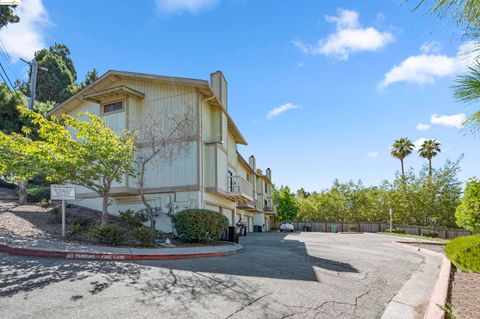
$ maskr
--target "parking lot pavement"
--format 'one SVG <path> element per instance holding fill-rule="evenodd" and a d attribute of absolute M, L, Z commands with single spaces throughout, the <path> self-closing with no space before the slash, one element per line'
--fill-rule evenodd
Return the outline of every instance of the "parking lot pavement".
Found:
<path fill-rule="evenodd" d="M 425 257 L 412 251 L 401 250 L 391 245 L 392 237 L 368 234 L 295 233 L 291 234 L 271 233 L 259 233 L 240 238 L 245 250 L 241 253 L 225 257 L 170 261 L 119 262 L 79 261 L 19 257 L 0 254 L 0 318 L 197 318 L 377 318 L 381 316 L 386 306 L 414 273 L 418 273 L 425 265 Z M 425 282 L 422 286 L 417 312 L 411 315 L 420 317 L 434 283 Z"/>

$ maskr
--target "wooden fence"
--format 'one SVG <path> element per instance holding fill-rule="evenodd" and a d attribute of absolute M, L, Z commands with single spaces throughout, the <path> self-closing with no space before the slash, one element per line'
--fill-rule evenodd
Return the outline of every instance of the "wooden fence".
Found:
<path fill-rule="evenodd" d="M 302 231 L 308 230 L 314 232 L 332 232 L 332 226 L 334 226 L 337 232 L 347 232 L 351 231 L 360 232 L 368 232 L 372 233 L 379 232 L 383 232 L 389 228 L 389 224 L 382 222 L 310 222 L 294 221 L 293 223 L 295 230 Z M 431 235 L 436 234 L 439 238 L 450 239 L 458 237 L 471 235 L 470 231 L 463 229 L 454 229 L 438 227 L 417 226 L 403 225 L 393 225 L 394 228 L 404 230 L 406 234 L 419 235 Z M 280 223 L 277 223 L 277 230 L 279 227 Z"/>

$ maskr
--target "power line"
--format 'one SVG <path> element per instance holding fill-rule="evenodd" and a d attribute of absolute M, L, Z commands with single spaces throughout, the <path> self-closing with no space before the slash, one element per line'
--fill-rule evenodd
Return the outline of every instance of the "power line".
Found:
<path fill-rule="evenodd" d="M 20 79 L 19 72 L 18 74 L 17 70 L 11 62 L 12 61 L 11 57 L 8 52 L 3 42 L 0 37 L 0 52 L 6 63 L 12 72 L 15 78 Z"/>
<path fill-rule="evenodd" d="M 23 101 L 22 100 L 21 96 L 19 94 L 15 89 L 3 66 L 1 62 L 0 63 L 0 67 L 4 74 L 5 74 L 5 76 L 4 78 L 3 74 L 0 71 L 0 74 L 2 78 L 7 86 L 8 87 L 7 81 L 5 81 L 5 77 L 6 77 L 6 78 L 11 87 L 10 91 L 15 95 L 19 102 Z"/>

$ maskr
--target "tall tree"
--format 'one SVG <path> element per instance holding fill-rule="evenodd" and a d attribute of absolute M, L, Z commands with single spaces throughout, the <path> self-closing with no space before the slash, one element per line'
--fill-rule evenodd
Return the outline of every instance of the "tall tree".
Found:
<path fill-rule="evenodd" d="M 81 83 L 80 88 L 82 89 L 86 87 L 96 81 L 99 77 L 97 70 L 94 68 L 90 71 L 88 71 L 83 82 Z"/>
<path fill-rule="evenodd" d="M 57 103 L 61 103 L 77 92 L 79 88 L 78 84 L 76 83 L 77 75 L 73 62 L 70 56 L 70 51 L 66 45 L 56 43 L 47 49 L 43 49 L 36 52 L 34 58 L 38 63 L 39 67 L 44 67 L 48 69 L 48 71 L 39 71 L 37 77 L 37 91 L 36 100 L 43 102 L 53 101 Z"/>
<path fill-rule="evenodd" d="M 467 183 L 461 203 L 457 208 L 455 214 L 456 222 L 459 227 L 463 227 L 467 229 L 472 231 L 476 231 L 480 230 L 480 179 L 471 178 Z"/>
<path fill-rule="evenodd" d="M 146 116 L 140 120 L 133 122 L 131 126 L 133 131 L 137 138 L 136 145 L 138 150 L 136 158 L 140 164 L 139 177 L 139 186 L 141 199 L 146 208 L 150 221 L 151 228 L 155 229 L 154 213 L 152 205 L 145 196 L 146 180 L 145 175 L 147 168 L 154 169 L 160 167 L 159 163 L 170 163 L 182 157 L 188 156 L 191 151 L 191 143 L 198 134 L 196 121 L 191 109 L 187 106 L 182 114 L 167 114 Z"/>
<path fill-rule="evenodd" d="M 428 160 L 429 166 L 429 177 L 433 176 L 432 175 L 432 158 L 438 155 L 441 151 L 440 146 L 442 144 L 434 139 L 430 139 L 424 141 L 418 150 L 420 157 L 425 158 Z"/>
<path fill-rule="evenodd" d="M 0 131 L 5 133 L 20 132 L 22 127 L 25 123 L 20 116 L 20 112 L 17 108 L 18 105 L 23 105 L 22 97 L 20 93 L 16 94 L 10 91 L 8 87 L 4 83 L 0 83 Z"/>
<path fill-rule="evenodd" d="M 405 181 L 404 159 L 409 155 L 411 154 L 414 148 L 414 145 L 409 138 L 400 138 L 394 142 L 393 147 L 392 145 L 391 155 L 396 158 L 400 160 L 401 164 L 401 174 L 404 181 Z"/>
<path fill-rule="evenodd" d="M 10 23 L 18 23 L 20 19 L 19 18 L 14 12 L 13 9 L 17 6 L 7 5 L 0 5 L 0 28 L 4 27 L 5 26 Z"/>
<path fill-rule="evenodd" d="M 276 205 L 277 211 L 277 217 L 280 221 L 293 220 L 297 217 L 298 211 L 298 207 L 296 202 L 295 197 L 288 186 L 281 186 L 278 190 L 274 189 L 273 198 L 274 204 Z"/>

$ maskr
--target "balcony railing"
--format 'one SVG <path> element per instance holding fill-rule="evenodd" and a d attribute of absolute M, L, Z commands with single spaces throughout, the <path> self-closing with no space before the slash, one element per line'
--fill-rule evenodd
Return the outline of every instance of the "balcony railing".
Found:
<path fill-rule="evenodd" d="M 242 209 L 248 211 L 256 211 L 256 202 L 254 201 L 242 201 L 237 203 L 237 208 Z"/>
<path fill-rule="evenodd" d="M 238 202 L 249 201 L 253 201 L 253 187 L 251 183 L 250 183 L 240 176 L 228 176 L 227 179 L 227 193 L 229 198 L 233 200 Z"/>
<path fill-rule="evenodd" d="M 266 212 L 273 212 L 273 206 L 271 205 L 264 205 L 264 209 L 262 209 Z"/>

